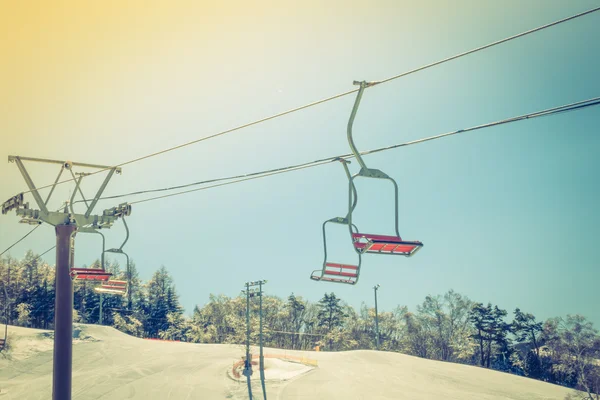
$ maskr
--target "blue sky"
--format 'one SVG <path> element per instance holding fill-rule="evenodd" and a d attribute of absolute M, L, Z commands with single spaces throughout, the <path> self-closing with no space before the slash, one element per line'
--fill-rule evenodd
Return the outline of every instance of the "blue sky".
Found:
<path fill-rule="evenodd" d="M 293 292 L 315 301 L 332 290 L 351 305 L 372 304 L 372 286 L 380 282 L 379 307 L 389 310 L 399 304 L 413 308 L 429 294 L 440 294 L 452 288 L 479 302 L 491 302 L 511 311 L 517 306 L 542 318 L 580 312 L 600 326 L 599 262 L 595 249 L 598 241 L 600 180 L 600 109 L 590 109 L 493 128 L 367 156 L 366 164 L 389 173 L 400 184 L 400 234 L 407 240 L 421 240 L 426 246 L 414 257 L 364 256 L 360 283 L 355 287 L 313 282 L 308 275 L 322 264 L 321 222 L 347 212 L 347 182 L 341 166 L 333 164 L 133 206 L 129 224 L 132 235 L 126 247 L 145 280 L 162 264 L 170 270 L 187 313 L 208 300 L 209 292 L 236 296 L 247 280 L 268 279 L 267 293 L 284 297 Z M 365 3 L 265 3 L 252 8 L 230 2 L 204 9 L 198 4 L 179 2 L 171 6 L 123 7 L 110 3 L 92 8 L 54 9 L 36 16 L 21 7 L 5 25 L 15 40 L 1 44 L 9 62 L 1 70 L 3 144 L 0 156 L 19 155 L 106 164 L 116 164 L 351 89 L 353 80 L 378 80 L 597 6 L 597 1 L 422 2 L 419 6 L 409 2 L 376 1 Z M 362 150 L 398 143 L 594 97 L 600 96 L 600 12 L 365 91 L 355 125 L 355 141 Z M 345 129 L 354 98 L 350 96 L 122 168 L 123 174 L 112 179 L 106 195 L 167 186 L 298 163 L 349 152 Z M 392 192 L 386 183 L 360 182 L 356 222 L 363 231 L 392 234 Z M 44 225 L 9 253 L 21 258 L 27 249 L 41 252 L 54 244 L 53 228 Z M 15 164 L 0 164 L 1 200 L 27 189 Z M 0 217 L 0 248 L 4 248 L 29 231 L 12 214 Z M 332 229 L 332 261 L 353 261 L 354 255 L 345 231 Z M 76 263 L 89 264 L 98 256 L 98 238 L 77 235 Z M 32 175 L 41 185 L 53 182 L 57 169 L 31 164 Z M 106 233 L 109 247 L 118 245 L 124 231 L 119 224 Z M 84 189 L 89 197 L 102 178 L 87 178 Z M 55 193 L 57 204 L 67 198 L 72 187 L 64 185 Z M 97 211 L 117 205 L 115 200 L 102 202 Z M 44 260 L 53 263 L 53 251 Z"/>

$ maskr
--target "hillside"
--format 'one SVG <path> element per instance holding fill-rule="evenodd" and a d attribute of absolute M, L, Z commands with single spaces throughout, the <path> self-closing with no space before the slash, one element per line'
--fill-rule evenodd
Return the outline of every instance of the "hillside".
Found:
<path fill-rule="evenodd" d="M 270 399 L 439 399 L 475 399 L 479 400 L 520 399 L 524 400 L 551 399 L 563 400 L 570 390 L 565 388 L 525 378 L 470 366 L 433 361 L 395 353 L 368 351 L 353 351 L 332 353 L 298 352 L 273 349 L 265 349 L 266 353 L 291 357 L 303 357 L 317 360 L 318 368 L 298 368 L 298 364 L 270 360 L 266 371 L 268 394 Z M 144 340 L 128 336 L 108 327 L 81 325 L 74 347 L 73 374 L 73 398 L 77 400 L 108 399 L 247 399 L 246 384 L 232 379 L 230 372 L 233 364 L 243 355 L 243 347 L 238 345 L 192 344 Z M 11 352 L 0 358 L 0 400 L 16 399 L 47 400 L 51 393 L 52 351 L 51 332 L 47 331 L 10 327 L 9 332 L 13 344 Z M 255 395 L 260 396 L 260 383 L 253 380 Z M 279 379 L 284 376 L 291 379 L 284 381 Z"/>

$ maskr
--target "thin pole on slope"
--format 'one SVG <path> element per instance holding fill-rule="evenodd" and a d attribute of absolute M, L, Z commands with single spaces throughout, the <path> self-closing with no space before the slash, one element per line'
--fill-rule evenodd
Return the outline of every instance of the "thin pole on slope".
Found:
<path fill-rule="evenodd" d="M 259 367 L 260 377 L 262 388 L 264 400 L 267 400 L 267 397 L 265 383 L 264 367 L 263 344 L 263 325 L 262 320 L 262 295 L 263 297 L 262 287 L 263 283 L 266 283 L 266 281 L 259 281 L 259 294 L 258 292 L 259 300 L 259 344 L 260 352 L 259 361 L 260 365 Z"/>
<path fill-rule="evenodd" d="M 103 294 L 101 293 L 99 293 L 99 325 L 103 325 Z"/>
<path fill-rule="evenodd" d="M 250 292 L 249 288 L 251 283 L 246 283 L 246 345 L 246 358 L 245 363 L 244 374 L 247 378 L 247 382 L 248 390 L 249 400 L 252 400 L 251 377 L 252 373 L 252 369 L 250 357 L 250 327 L 249 314 L 250 296 Z"/>
<path fill-rule="evenodd" d="M 380 346 L 380 340 L 378 324 L 378 316 L 377 295 L 377 291 L 380 286 L 378 283 L 377 285 L 373 287 L 374 291 L 375 301 L 375 318 L 376 338 L 376 349 L 379 350 Z"/>
<path fill-rule="evenodd" d="M 3 342 L 1 343 L 0 350 L 1 352 L 7 345 L 8 339 L 7 335 L 8 331 L 8 302 L 9 302 L 7 289 L 6 288 L 6 283 L 2 280 L 4 295 L 4 323 L 5 327 L 4 332 Z"/>

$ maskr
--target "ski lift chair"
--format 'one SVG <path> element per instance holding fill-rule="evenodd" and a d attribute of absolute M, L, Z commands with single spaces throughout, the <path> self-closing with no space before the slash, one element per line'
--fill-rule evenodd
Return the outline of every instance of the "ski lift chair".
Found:
<path fill-rule="evenodd" d="M 408 257 L 413 255 L 422 248 L 423 243 L 419 241 L 407 241 L 402 239 L 399 233 L 398 224 L 398 211 L 399 205 L 398 190 L 398 186 L 395 180 L 380 170 L 368 168 L 365 163 L 360 153 L 355 146 L 352 135 L 352 126 L 365 88 L 374 84 L 365 82 L 355 82 L 353 83 L 360 86 L 349 120 L 347 128 L 347 136 L 350 147 L 353 153 L 361 167 L 360 171 L 356 174 L 350 177 L 349 190 L 349 203 L 348 224 L 352 241 L 355 251 L 359 254 L 371 253 L 376 254 L 402 255 Z M 358 177 L 389 180 L 394 185 L 395 201 L 395 212 L 394 225 L 395 235 L 387 235 L 356 232 L 352 231 L 352 215 L 357 202 L 357 191 L 355 187 L 354 180 Z"/>

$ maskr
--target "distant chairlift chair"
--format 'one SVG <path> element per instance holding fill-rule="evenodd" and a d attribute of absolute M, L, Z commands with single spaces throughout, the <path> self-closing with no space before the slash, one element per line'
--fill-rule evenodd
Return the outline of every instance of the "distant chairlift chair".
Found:
<path fill-rule="evenodd" d="M 71 249 L 70 263 L 71 265 L 70 271 L 72 280 L 99 281 L 108 281 L 112 274 L 104 269 L 104 264 L 103 259 L 105 244 L 105 238 L 102 233 L 93 228 L 87 228 L 79 228 L 79 232 L 84 233 L 95 233 L 101 235 L 102 239 L 102 245 L 103 251 L 102 256 L 101 268 L 76 268 L 73 266 L 74 262 L 74 247 L 72 244 Z"/>
<path fill-rule="evenodd" d="M 401 238 L 398 227 L 398 209 L 399 205 L 398 194 L 398 186 L 395 180 L 380 170 L 374 169 L 369 169 L 364 162 L 353 141 L 352 134 L 352 127 L 360 102 L 364 89 L 370 85 L 368 82 L 355 82 L 353 83 L 360 86 L 349 120 L 347 130 L 347 136 L 350 147 L 353 153 L 361 167 L 360 171 L 350 178 L 349 189 L 349 203 L 348 224 L 352 240 L 355 250 L 359 255 L 364 253 L 379 254 L 401 255 L 409 257 L 415 254 L 424 245 L 419 241 L 406 241 Z M 394 222 L 395 236 L 375 234 L 361 233 L 353 231 L 352 215 L 357 202 L 357 192 L 353 181 L 358 177 L 381 179 L 385 179 L 391 181 L 394 187 L 395 199 L 395 217 Z"/>
<path fill-rule="evenodd" d="M 109 280 L 113 274 L 105 270 L 105 253 L 107 252 L 124 254 L 127 259 L 127 271 L 129 280 L 129 256 L 121 250 L 129 238 L 129 231 L 123 215 L 122 217 L 124 222 L 127 234 L 125 241 L 118 249 L 105 250 L 105 238 L 103 234 L 97 230 L 93 228 L 84 227 L 79 229 L 80 232 L 87 233 L 96 233 L 101 235 L 102 239 L 101 268 L 79 268 L 71 267 L 71 275 L 74 280 L 96 281 L 101 285 L 94 287 L 94 291 L 100 294 L 99 320 L 102 325 L 102 308 L 103 302 L 102 295 L 105 294 L 125 296 L 128 294 L 129 281 L 117 280 Z M 71 261 L 73 265 L 73 254 L 74 246 L 72 246 Z"/>
<path fill-rule="evenodd" d="M 124 226 L 126 230 L 126 236 L 124 241 L 119 248 L 113 248 L 103 251 L 103 257 L 105 252 L 124 255 L 126 258 L 126 271 L 127 281 L 113 280 L 109 281 L 94 290 L 100 293 L 116 294 L 126 296 L 128 293 L 128 288 L 130 284 L 131 277 L 130 264 L 130 260 L 128 254 L 122 250 L 129 238 L 129 231 L 127 223 L 123 214 L 122 219 Z"/>
<path fill-rule="evenodd" d="M 104 268 L 104 263 L 103 259 L 105 246 L 105 236 L 99 231 L 99 227 L 89 226 L 91 227 L 81 227 L 79 228 L 71 234 L 70 270 L 70 275 L 73 280 L 96 281 L 108 281 L 112 273 L 107 272 Z M 74 268 L 74 238 L 77 232 L 86 233 L 93 233 L 101 235 L 102 241 L 101 268 Z M 75 195 L 79 189 L 83 198 L 83 193 L 81 192 L 80 185 L 84 175 L 80 175 L 78 180 L 75 181 L 76 185 L 75 189 L 74 189 L 70 200 L 68 204 L 71 212 L 74 216 L 76 214 L 73 208 Z M 73 179 L 75 180 L 75 176 L 73 174 Z"/>
<path fill-rule="evenodd" d="M 320 281 L 355 285 L 358 281 L 360 273 L 361 259 L 361 253 L 358 254 L 358 261 L 357 265 L 345 264 L 328 262 L 326 234 L 326 224 L 331 223 L 349 225 L 351 232 L 359 232 L 355 225 L 350 225 L 348 214 L 345 218 L 338 217 L 325 221 L 322 226 L 323 241 L 324 247 L 324 260 L 322 269 L 313 271 L 310 278 L 316 281 Z M 348 179 L 352 179 L 347 164 L 350 162 L 342 158 L 337 159 L 343 164 Z M 354 201 L 351 208 L 352 211 L 356 203 L 356 190 L 351 181 L 352 192 L 354 195 Z"/>

